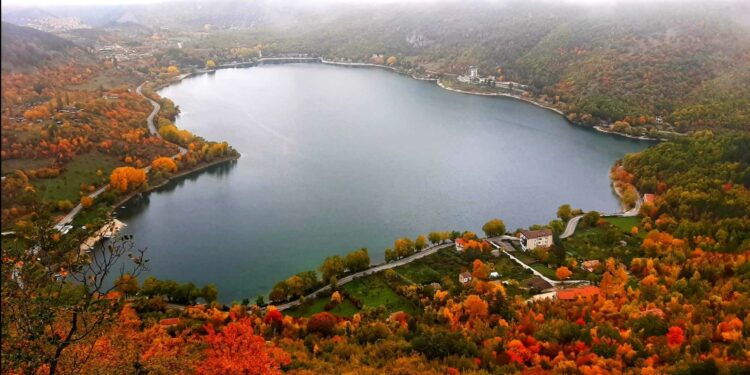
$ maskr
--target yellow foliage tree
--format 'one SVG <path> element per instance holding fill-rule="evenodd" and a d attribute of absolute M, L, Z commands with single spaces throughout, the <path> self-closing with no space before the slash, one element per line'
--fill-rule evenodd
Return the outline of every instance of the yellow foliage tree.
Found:
<path fill-rule="evenodd" d="M 118 190 L 123 193 L 137 188 L 145 183 L 147 179 L 145 171 L 131 167 L 121 167 L 114 169 L 110 176 L 110 186 L 113 188 Z"/>
<path fill-rule="evenodd" d="M 343 297 L 341 295 L 338 291 L 335 291 L 331 296 L 331 302 L 341 303 L 343 301 Z"/>
<path fill-rule="evenodd" d="M 394 56 L 390 56 L 386 61 L 389 66 L 394 66 L 397 62 L 398 61 L 396 57 Z"/>
<path fill-rule="evenodd" d="M 162 173 L 172 173 L 176 172 L 178 168 L 176 164 L 172 158 L 168 157 L 160 157 L 152 161 L 151 165 L 152 169 L 158 171 Z"/>

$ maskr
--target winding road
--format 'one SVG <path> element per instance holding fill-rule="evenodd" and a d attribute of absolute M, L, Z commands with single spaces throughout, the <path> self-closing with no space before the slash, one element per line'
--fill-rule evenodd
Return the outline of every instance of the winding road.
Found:
<path fill-rule="evenodd" d="M 611 214 L 607 214 L 601 213 L 602 216 L 609 217 L 634 217 L 638 215 L 643 201 L 639 193 L 639 196 L 634 207 L 627 211 L 618 213 Z M 567 238 L 573 235 L 576 229 L 579 222 L 584 215 L 579 215 L 574 217 L 569 220 L 563 233 L 558 237 L 562 239 Z"/>
<path fill-rule="evenodd" d="M 443 244 L 433 245 L 413 254 L 390 263 L 381 264 L 367 269 L 341 278 L 337 281 L 337 286 L 343 285 L 361 277 L 368 276 L 375 273 L 394 268 L 410 263 L 414 261 L 433 254 L 442 249 L 455 246 L 452 242 Z M 301 304 L 300 299 L 299 299 L 282 304 L 276 306 L 276 308 L 281 311 L 297 306 Z M 326 285 L 305 296 L 304 299 L 316 298 L 318 294 L 330 290 L 330 285 Z"/>
<path fill-rule="evenodd" d="M 144 82 L 136 88 L 136 92 L 150 102 L 153 108 L 147 119 L 147 126 L 151 134 L 160 138 L 162 138 L 155 125 L 154 120 L 161 108 L 159 103 L 144 95 L 141 90 L 146 82 Z M 67 214 L 55 224 L 54 229 L 62 231 L 64 227 L 72 222 L 75 217 L 83 208 L 81 203 L 79 203 Z M 94 199 L 106 191 L 109 185 L 106 184 L 87 196 Z M 187 153 L 187 149 L 177 144 L 179 152 L 171 157 L 174 158 Z M 151 170 L 151 165 L 141 168 L 147 173 Z"/>

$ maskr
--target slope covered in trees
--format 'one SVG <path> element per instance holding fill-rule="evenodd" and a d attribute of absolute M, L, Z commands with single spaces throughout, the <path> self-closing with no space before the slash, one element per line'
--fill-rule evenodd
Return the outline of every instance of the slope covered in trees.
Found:
<path fill-rule="evenodd" d="M 87 51 L 67 40 L 48 33 L 29 28 L 2 22 L 0 41 L 2 48 L 1 59 L 3 73 L 22 70 L 28 71 L 58 65 L 73 59 L 79 64 L 89 64 L 95 62 L 94 56 Z"/>
<path fill-rule="evenodd" d="M 644 205 L 645 220 L 638 228 L 654 227 L 642 238 L 627 230 L 628 241 L 639 241 L 639 249 L 620 259 L 621 250 L 601 249 L 610 257 L 596 267 L 589 287 L 577 297 L 574 289 L 556 299 L 525 300 L 512 286 L 490 280 L 482 260 L 473 260 L 473 279 L 465 284 L 455 283 L 455 273 L 431 283 L 404 285 L 394 289 L 411 309 L 392 312 L 384 307 L 365 307 L 346 317 L 333 314 L 335 308 L 303 317 L 288 316 L 271 306 L 251 305 L 248 301 L 226 308 L 214 303 L 172 310 L 165 301 L 215 299 L 215 289 L 148 279 L 141 286 L 135 276 L 124 275 L 112 290 L 97 288 L 100 272 L 84 267 L 82 261 L 65 254 L 78 246 L 74 238 L 53 236 L 42 230 L 29 235 L 41 244 L 38 255 L 28 254 L 21 245 L 3 250 L 3 369 L 24 372 L 99 373 L 112 371 L 162 373 L 279 373 L 304 374 L 349 372 L 354 373 L 447 374 L 556 373 L 585 374 L 617 373 L 638 374 L 744 374 L 750 365 L 750 263 L 748 242 L 732 239 L 747 233 L 734 230 L 735 220 L 747 221 L 748 136 L 699 134 L 686 140 L 662 144 L 641 154 L 629 156 L 623 163 L 631 172 L 614 174 L 646 191 L 657 192 L 656 205 Z M 731 234 L 715 241 L 706 234 L 685 233 L 682 226 L 691 221 L 708 221 Z M 366 251 L 360 250 L 343 259 L 328 259 L 320 273 L 359 267 L 351 255 Z M 352 304 L 352 295 L 344 287 L 328 296 L 329 305 Z M 113 243 L 112 257 L 132 252 L 128 237 Z M 671 224 L 650 223 L 652 211 L 667 213 L 676 220 Z M 134 275 L 148 254 L 133 251 Z M 51 261 L 71 271 L 56 274 L 44 265 Z M 390 269 L 384 276 L 385 284 L 402 277 Z M 587 233 L 595 233 L 597 227 L 614 229 L 597 219 Z M 558 268 L 559 279 L 570 277 L 571 268 Z M 672 194 L 686 198 L 677 206 Z M 712 200 L 692 199 L 708 195 Z M 492 234 L 494 224 L 486 226 Z"/>
<path fill-rule="evenodd" d="M 654 203 L 648 203 L 642 208 L 647 226 L 668 231 L 678 237 L 686 239 L 692 244 L 705 250 L 744 251 L 750 249 L 750 172 L 750 136 L 746 134 L 733 134 L 722 136 L 714 136 L 710 133 L 704 133 L 695 137 L 671 143 L 660 144 L 641 153 L 628 156 L 623 163 L 625 170 L 633 174 L 632 182 L 642 193 L 656 193 Z"/>
<path fill-rule="evenodd" d="M 746 20 L 750 10 L 740 2 L 643 3 L 594 7 L 536 2 L 476 2 L 470 4 L 439 2 L 432 4 L 398 4 L 363 6 L 354 8 L 298 11 L 296 23 L 260 24 L 250 29 L 212 32 L 193 40 L 188 46 L 204 53 L 212 48 L 216 57 L 237 46 L 261 46 L 265 54 L 280 52 L 308 52 L 327 57 L 367 61 L 375 54 L 394 55 L 402 67 L 417 67 L 442 73 L 465 74 L 469 65 L 479 66 L 481 74 L 529 84 L 537 95 L 544 94 L 573 119 L 588 124 L 621 121 L 629 127 L 656 127 L 683 132 L 702 128 L 747 130 L 750 122 L 750 32 Z"/>

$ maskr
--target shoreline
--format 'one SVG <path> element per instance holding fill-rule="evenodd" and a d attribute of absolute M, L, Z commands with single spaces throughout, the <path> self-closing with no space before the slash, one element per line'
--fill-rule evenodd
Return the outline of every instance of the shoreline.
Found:
<path fill-rule="evenodd" d="M 646 136 L 637 136 L 623 133 L 609 130 L 599 125 L 592 126 L 596 131 L 607 134 L 615 135 L 632 139 L 644 141 L 651 141 L 655 142 L 668 141 L 664 138 L 654 138 Z"/>
<path fill-rule="evenodd" d="M 510 94 L 498 93 L 483 93 L 467 91 L 450 87 L 444 84 L 439 80 L 437 80 L 437 85 L 441 88 L 448 91 L 465 94 L 482 96 L 499 97 L 504 97 L 513 99 L 531 104 L 536 106 L 553 112 L 565 118 L 569 122 L 566 115 L 560 110 L 553 107 L 547 106 L 536 101 L 519 96 Z"/>
<path fill-rule="evenodd" d="M 179 178 L 187 176 L 194 173 L 200 172 L 213 166 L 225 163 L 226 162 L 237 160 L 241 157 L 241 153 L 237 155 L 221 158 L 188 170 L 182 171 L 166 179 L 155 185 L 149 187 L 144 190 L 137 190 L 129 193 L 116 202 L 106 213 L 110 215 L 121 206 L 140 194 L 150 193 L 163 186 Z"/>
<path fill-rule="evenodd" d="M 471 95 L 495 97 L 503 97 L 516 100 L 527 103 L 546 110 L 551 111 L 563 117 L 569 124 L 584 128 L 591 128 L 601 133 L 633 139 L 639 141 L 659 142 L 668 140 L 664 138 L 655 138 L 644 136 L 635 136 L 605 129 L 599 125 L 590 126 L 570 121 L 565 113 L 558 109 L 538 102 L 534 100 L 511 94 L 497 93 L 484 93 L 467 91 L 450 87 L 441 82 L 440 78 L 424 78 L 420 77 L 400 71 L 398 68 L 384 65 L 368 63 L 338 62 L 321 58 L 319 63 L 326 65 L 359 68 L 369 68 L 384 69 L 400 75 L 406 76 L 419 81 L 434 82 L 442 89 L 452 92 Z M 250 68 L 258 65 L 249 65 L 247 66 L 217 67 L 215 70 L 202 70 L 177 76 L 167 82 L 162 83 L 153 87 L 152 90 L 155 92 L 173 84 L 179 83 L 184 79 L 200 75 L 215 73 L 217 70 L 224 69 Z"/>

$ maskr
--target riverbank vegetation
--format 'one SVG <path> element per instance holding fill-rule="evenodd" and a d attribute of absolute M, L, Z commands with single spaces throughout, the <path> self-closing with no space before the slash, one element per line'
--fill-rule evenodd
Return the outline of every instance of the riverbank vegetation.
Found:
<path fill-rule="evenodd" d="M 209 58 L 227 62 L 256 56 L 259 49 L 266 56 L 303 52 L 339 61 L 385 64 L 386 59 L 393 55 L 395 67 L 411 74 L 445 75 L 451 85 L 464 85 L 452 79 L 453 74 L 467 75 L 469 66 L 477 66 L 481 75 L 494 78 L 497 82 L 514 81 L 529 85 L 529 98 L 563 111 L 571 121 L 588 125 L 606 125 L 612 130 L 626 134 L 658 138 L 669 137 L 672 131 L 682 133 L 704 129 L 748 130 L 750 101 L 748 66 L 750 43 L 744 23 L 735 15 L 743 12 L 738 3 L 697 3 L 678 8 L 668 4 L 619 4 L 599 12 L 580 9 L 581 5 L 561 4 L 551 5 L 532 3 L 507 5 L 490 4 L 468 7 L 459 4 L 443 3 L 428 7 L 416 5 L 384 6 L 371 5 L 356 9 L 329 10 L 323 22 L 312 10 L 296 10 L 299 16 L 291 27 L 265 26 L 261 23 L 247 29 L 215 30 L 190 41 L 177 53 L 185 64 L 199 66 Z M 481 85 L 465 84 L 468 91 L 505 92 L 503 88 L 490 89 Z M 370 20 L 366 25 L 352 21 L 363 18 Z M 245 51 L 242 56 L 232 52 Z"/>
<path fill-rule="evenodd" d="M 23 58 L 13 64 L 18 68 L 7 72 L 4 57 L 2 115 L 2 227 L 4 231 L 20 229 L 46 217 L 62 217 L 80 202 L 83 206 L 82 216 L 89 220 L 82 223 L 97 226 L 109 212 L 101 207 L 120 201 L 108 196 L 88 196 L 100 187 L 110 185 L 122 195 L 159 185 L 176 174 L 191 171 L 219 160 L 235 158 L 239 155 L 225 142 L 211 142 L 174 127 L 173 123 L 179 109 L 168 99 L 158 98 L 161 106 L 155 121 L 187 136 L 177 139 L 151 134 L 146 125 L 147 116 L 152 110 L 151 104 L 136 92 L 135 83 L 161 76 L 159 68 L 143 71 L 140 66 L 124 68 L 109 60 L 96 63 L 88 58 L 75 62 L 54 60 L 40 65 L 27 65 L 25 70 L 19 68 Z M 62 41 L 58 44 L 63 55 L 77 56 L 81 53 L 75 46 Z M 188 150 L 170 162 L 168 156 L 178 155 L 178 144 Z M 147 176 L 141 169 L 150 165 L 154 168 Z M 60 38 L 49 35 L 50 42 Z"/>
<path fill-rule="evenodd" d="M 2 284 L 2 372 L 17 374 L 95 373 L 304 374 L 320 373 L 481 374 L 525 373 L 745 374 L 750 365 L 750 136 L 731 130 L 748 131 L 747 35 L 732 6 L 721 3 L 637 11 L 624 4 L 611 14 L 593 17 L 575 7 L 532 4 L 509 7 L 489 4 L 461 11 L 451 4 L 364 9 L 332 14 L 315 25 L 293 22 L 293 27 L 269 29 L 262 21 L 249 30 L 226 29 L 213 33 L 205 22 L 199 38 L 185 40 L 185 48 L 166 48 L 127 68 L 112 60 L 94 61 L 86 51 L 60 39 L 3 25 L 2 180 L 2 228 L 17 231 L 2 238 Z M 642 205 L 639 219 L 600 218 L 597 212 L 586 213 L 573 237 L 557 238 L 577 210 L 563 205 L 548 226 L 556 236 L 553 246 L 528 252 L 512 251 L 523 263 L 553 279 L 580 279 L 592 284 L 585 289 L 560 287 L 566 293 L 537 297 L 548 287 L 523 266 L 471 232 L 444 231 L 398 240 L 385 253 L 387 262 L 396 262 L 444 242 L 446 247 L 412 262 L 339 285 L 338 280 L 371 266 L 367 249 L 325 259 L 319 269 L 295 274 L 275 286 L 269 298 L 274 303 L 295 299 L 328 284 L 331 289 L 287 313 L 265 303 L 264 298 L 221 306 L 214 287 L 138 278 L 149 262 L 128 236 L 114 238 L 92 253 L 80 247 L 97 227 L 88 225 L 124 198 L 196 166 L 233 155 L 227 144 L 208 142 L 173 126 L 179 108 L 147 91 L 162 107 L 155 124 L 171 141 L 152 135 L 145 126 L 152 106 L 133 89 L 146 78 L 162 84 L 180 76 L 183 61 L 229 60 L 235 56 L 303 50 L 347 60 L 384 63 L 401 68 L 463 74 L 469 64 L 479 66 L 483 74 L 530 84 L 532 93 L 565 111 L 572 120 L 588 124 L 613 123 L 620 131 L 636 134 L 652 131 L 696 133 L 623 158 L 612 170 L 612 179 L 627 204 L 636 203 L 638 192 L 654 196 Z M 79 200 L 84 208 L 67 235 L 52 228 L 55 222 Z M 496 218 L 482 228 L 488 237 L 506 233 L 505 225 Z M 37 48 L 28 48 L 5 38 L 27 36 Z M 107 182 L 112 186 L 94 199 L 87 195 Z M 179 144 L 188 152 L 175 158 Z M 178 20 L 184 13 L 163 12 Z M 451 241 L 465 243 L 460 253 Z"/>
<path fill-rule="evenodd" d="M 647 230 L 655 229 L 668 232 L 704 250 L 727 251 L 743 251 L 750 248 L 750 193 L 748 189 L 750 181 L 750 137 L 746 134 L 731 134 L 717 136 L 707 132 L 685 140 L 657 145 L 640 153 L 627 156 L 621 165 L 631 174 L 631 182 L 640 192 L 656 194 L 653 202 L 644 204 L 641 211 L 644 215 L 643 227 Z"/>
<path fill-rule="evenodd" d="M 572 299 L 527 299 L 535 292 L 524 284 L 531 274 L 503 255 L 457 252 L 452 245 L 401 267 L 357 279 L 287 312 L 246 302 L 222 309 L 217 303 L 177 309 L 134 301 L 156 299 L 155 285 L 173 284 L 149 281 L 136 290 L 132 281 L 122 283 L 119 294 L 108 294 L 106 301 L 118 301 L 116 313 L 84 339 L 66 344 L 55 364 L 60 371 L 95 372 L 106 368 L 138 366 L 156 372 L 198 371 L 219 358 L 233 371 L 316 373 L 345 368 L 355 372 L 450 373 L 500 373 L 525 371 L 588 373 L 607 370 L 682 373 L 740 373 L 749 363 L 748 307 L 749 267 L 746 244 L 732 237 L 732 228 L 747 219 L 747 212 L 733 209 L 746 192 L 744 148 L 745 137 L 701 135 L 665 144 L 626 158 L 622 164 L 640 190 L 661 186 L 653 208 L 644 204 L 644 217 L 638 223 L 597 219 L 561 242 L 569 263 L 553 270 L 555 278 L 574 279 L 582 277 L 597 286 L 596 293 Z M 707 240 L 708 233 L 688 238 L 680 228 L 693 211 L 670 203 L 670 189 L 688 189 L 698 196 L 701 187 L 712 193 L 718 187 L 716 206 L 707 205 L 701 213 L 730 234 Z M 334 278 L 365 263 L 364 250 L 357 250 L 349 256 L 327 259 L 319 271 Z M 10 346 L 35 348 L 52 343 L 41 336 L 20 336 L 21 331 L 4 329 L 3 353 L 18 352 Z M 3 355 L 4 367 L 23 369 L 49 368 L 53 357 L 35 356 L 35 361 Z M 46 263 L 30 259 L 4 258 L 4 282 L 14 282 L 13 269 L 27 275 L 25 269 Z M 245 361 L 239 354 L 219 350 L 226 345 L 257 341 L 265 344 L 246 347 L 261 363 Z M 33 294 L 25 300 L 25 306 L 55 306 L 59 303 Z M 654 209 L 675 219 L 667 225 L 651 224 L 649 213 Z M 30 291 L 3 287 L 4 302 Z M 706 156 L 711 163 L 682 158 L 689 151 Z M 51 285 L 67 286 L 67 276 L 44 279 Z M 182 299 L 191 302 L 199 289 L 187 287 Z M 467 271 L 473 279 L 463 285 L 456 276 Z M 3 303 L 4 316 L 14 316 L 13 304 Z M 580 260 L 592 261 L 591 272 L 581 270 Z M 539 263 L 540 251 L 522 254 Z M 47 324 L 57 321 L 67 315 L 53 315 Z M 47 253 L 63 243 L 51 241 Z M 567 207 L 560 208 L 561 217 L 569 216 Z M 499 279 L 489 278 L 492 270 L 501 275 Z M 692 166 L 674 170 L 689 161 Z M 208 301 L 213 292 L 207 288 Z"/>

